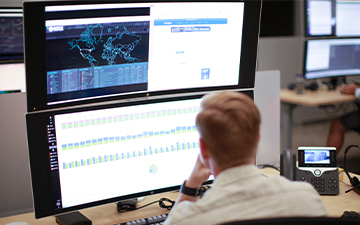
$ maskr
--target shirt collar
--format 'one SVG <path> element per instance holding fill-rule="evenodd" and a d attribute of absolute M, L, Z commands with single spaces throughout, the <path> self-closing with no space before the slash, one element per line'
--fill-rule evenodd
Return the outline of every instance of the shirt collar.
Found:
<path fill-rule="evenodd" d="M 245 180 L 249 178 L 253 178 L 256 176 L 262 176 L 260 171 L 259 170 L 255 165 L 251 164 L 247 165 L 243 165 L 229 168 L 219 173 L 215 180 L 214 179 L 213 186 L 218 185 L 223 186 L 221 185 L 226 185 L 235 181 L 241 180 Z"/>

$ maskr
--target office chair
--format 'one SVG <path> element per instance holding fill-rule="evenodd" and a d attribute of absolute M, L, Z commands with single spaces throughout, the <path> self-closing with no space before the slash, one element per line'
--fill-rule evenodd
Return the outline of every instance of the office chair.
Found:
<path fill-rule="evenodd" d="M 344 218 L 320 217 L 287 217 L 285 218 L 280 218 L 260 219 L 252 220 L 238 221 L 230 222 L 222 224 L 223 225 L 291 225 L 313 225 L 311 224 L 318 225 L 359 225 L 360 223 L 360 219 Z"/>

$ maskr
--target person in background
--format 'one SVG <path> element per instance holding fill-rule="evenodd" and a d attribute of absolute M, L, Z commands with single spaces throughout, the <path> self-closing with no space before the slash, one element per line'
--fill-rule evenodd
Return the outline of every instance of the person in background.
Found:
<path fill-rule="evenodd" d="M 360 134 L 360 111 L 358 110 L 356 111 L 355 111 L 340 117 L 340 118 L 333 119 L 331 122 L 330 128 L 327 140 L 327 146 L 330 147 L 335 147 L 337 151 L 338 152 L 341 148 L 343 144 L 344 140 L 344 136 L 346 132 L 353 130 L 359 132 Z M 356 99 L 360 101 L 360 89 L 356 84 L 352 83 L 350 84 L 344 85 L 341 89 L 342 93 L 351 95 L 355 95 Z"/>
<path fill-rule="evenodd" d="M 179 196 L 176 202 L 164 224 L 220 224 L 233 221 L 266 218 L 291 217 L 299 216 L 310 217 L 327 216 L 327 212 L 319 195 L 311 185 L 307 183 L 291 181 L 281 176 L 265 177 L 255 165 L 261 119 L 259 112 L 252 99 L 246 95 L 238 92 L 220 92 L 206 95 L 201 102 L 201 111 L 196 118 L 196 126 L 200 135 L 200 153 L 194 168 L 189 177 L 181 187 Z M 200 200 L 198 192 L 203 182 L 208 179 L 211 174 L 215 177 L 211 188 L 205 192 Z"/>

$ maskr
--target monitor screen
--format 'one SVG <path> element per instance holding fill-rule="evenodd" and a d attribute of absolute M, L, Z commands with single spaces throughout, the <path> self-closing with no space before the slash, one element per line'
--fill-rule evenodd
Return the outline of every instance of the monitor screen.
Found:
<path fill-rule="evenodd" d="M 22 62 L 24 58 L 23 45 L 23 19 L 22 8 L 0 8 L 0 63 L 18 62 Z"/>
<path fill-rule="evenodd" d="M 320 36 L 335 36 L 339 37 L 354 36 L 360 36 L 360 26 L 358 26 L 358 22 L 356 22 L 360 20 L 360 0 L 304 0 L 305 6 L 305 17 L 305 36 L 309 37 Z"/>
<path fill-rule="evenodd" d="M 199 135 L 195 125 L 195 119 L 200 109 L 201 95 L 167 99 L 163 98 L 156 100 L 136 101 L 107 105 L 82 108 L 62 109 L 28 113 L 26 117 L 29 153 L 35 216 L 39 218 L 121 200 L 140 197 L 179 189 L 180 185 L 190 175 L 199 153 Z M 243 92 L 253 98 L 253 91 Z"/>
<path fill-rule="evenodd" d="M 253 88 L 255 72 L 261 1 L 215 1 L 179 2 L 175 1 L 139 2 L 134 1 L 117 3 L 100 1 L 62 2 L 25 2 L 24 7 L 25 35 L 26 65 L 28 111 L 109 100 L 133 97 L 145 97 L 163 94 L 172 94 L 225 89 Z"/>
<path fill-rule="evenodd" d="M 305 48 L 304 58 L 303 73 L 306 79 L 313 79 L 343 76 L 356 75 L 360 75 L 360 38 L 353 38 L 349 39 L 328 39 L 310 40 L 306 41 L 304 46 Z"/>
<path fill-rule="evenodd" d="M 305 165 L 306 164 L 330 164 L 330 150 L 304 150 Z"/>
<path fill-rule="evenodd" d="M 337 166 L 336 159 L 336 148 L 334 147 L 305 147 L 302 146 L 298 147 L 298 167 L 305 167 L 309 168 L 314 167 L 335 167 Z"/>

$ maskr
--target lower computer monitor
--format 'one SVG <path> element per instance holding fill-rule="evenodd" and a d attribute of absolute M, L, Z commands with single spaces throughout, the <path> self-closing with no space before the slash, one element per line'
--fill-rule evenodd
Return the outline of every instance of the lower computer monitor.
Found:
<path fill-rule="evenodd" d="M 195 125 L 195 119 L 200 109 L 201 95 L 195 96 L 186 96 L 163 99 L 126 102 L 110 105 L 105 105 L 28 113 L 26 117 L 34 206 L 36 218 L 55 215 L 107 203 L 170 191 L 178 189 L 185 179 L 190 175 L 199 153 L 199 135 Z M 245 91 L 249 96 L 253 97 L 253 91 Z"/>
<path fill-rule="evenodd" d="M 313 79 L 356 75 L 360 75 L 360 38 L 344 38 L 342 39 L 322 39 L 310 40 L 306 41 L 304 46 L 305 48 L 303 68 L 303 73 L 306 79 Z"/>

